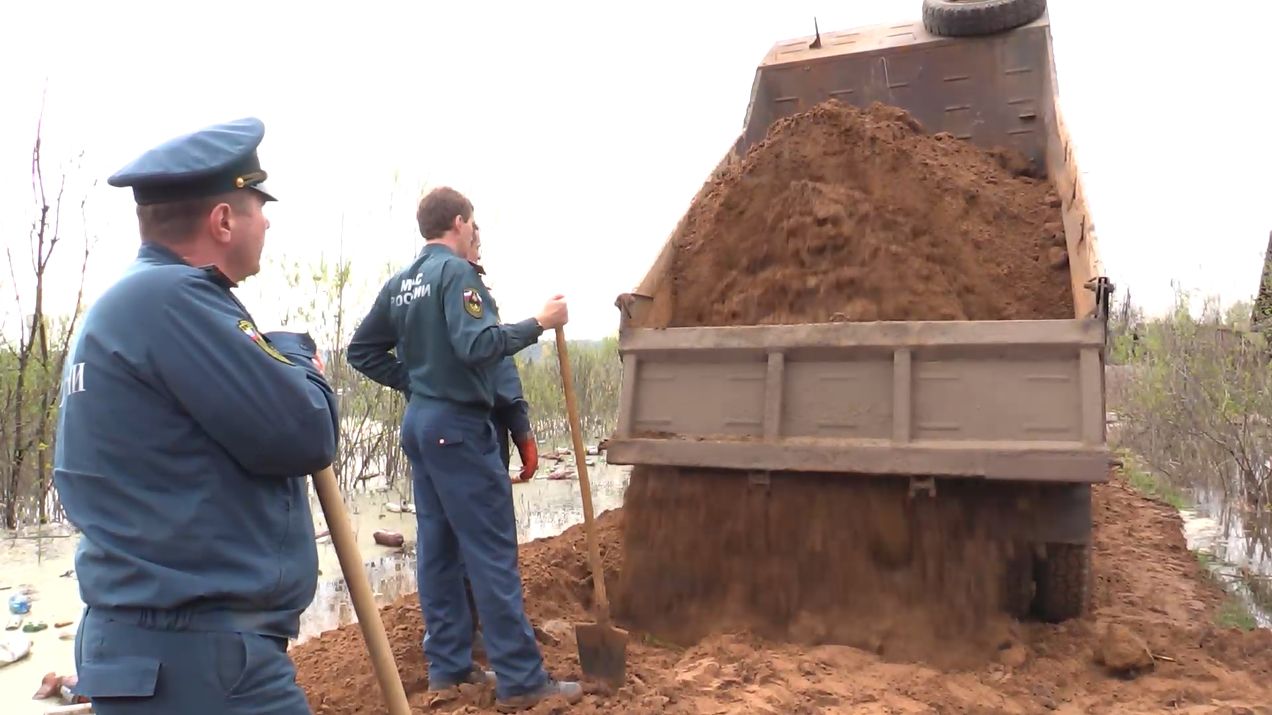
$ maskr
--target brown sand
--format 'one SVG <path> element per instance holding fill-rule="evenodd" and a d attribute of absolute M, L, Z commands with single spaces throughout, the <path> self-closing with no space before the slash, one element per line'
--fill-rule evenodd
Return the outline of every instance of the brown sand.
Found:
<path fill-rule="evenodd" d="M 1058 199 L 1047 181 L 1024 175 L 1025 161 L 1005 151 L 987 152 L 947 135 L 929 136 L 904 111 L 879 105 L 863 110 L 831 101 L 778 123 L 742 161 L 726 167 L 696 200 L 672 237 L 676 250 L 654 306 L 655 324 L 683 327 L 837 321 L 1073 318 L 1067 263 L 1054 256 L 1063 244 Z M 768 637 L 861 646 L 884 652 L 922 653 L 948 664 L 993 647 L 1007 620 L 997 617 L 1011 544 L 991 541 L 979 529 L 999 517 L 971 493 L 914 501 L 906 498 L 907 480 L 828 475 L 776 476 L 768 493 L 750 488 L 744 474 L 636 467 L 626 499 L 625 577 L 614 602 L 619 612 L 641 627 L 675 642 L 692 642 L 724 626 L 747 627 Z"/>
<path fill-rule="evenodd" d="M 886 657 L 850 646 L 778 644 L 746 631 L 716 634 L 686 649 L 659 643 L 635 631 L 629 649 L 627 685 L 608 695 L 598 686 L 575 708 L 545 702 L 536 713 L 1040 713 L 1269 713 L 1272 707 L 1272 632 L 1223 630 L 1211 625 L 1222 599 L 1220 590 L 1203 576 L 1184 543 L 1179 517 L 1170 507 L 1135 494 L 1120 478 L 1095 488 L 1095 611 L 1090 616 L 1061 625 L 1025 624 L 1006 634 L 994 659 L 956 669 Z M 588 620 L 589 586 L 582 529 L 575 526 L 560 536 L 522 546 L 528 612 L 536 625 L 561 636 L 544 638 L 543 651 L 550 670 L 559 677 L 581 677 L 570 624 Z M 357 626 L 351 624 L 292 650 L 300 679 L 316 715 L 377 715 L 385 712 Z M 494 693 L 484 687 L 436 696 L 426 693 L 426 672 L 420 648 L 422 625 L 415 597 L 407 597 L 381 611 L 415 713 L 491 713 Z M 1158 657 L 1152 669 L 1132 680 L 1112 672 L 1098 662 L 1096 652 L 1109 625 L 1127 626 Z M 622 512 L 602 514 L 608 583 L 617 583 Z"/>
<path fill-rule="evenodd" d="M 1073 312 L 1058 200 L 1049 182 L 1022 174 L 1023 160 L 1004 151 L 986 152 L 946 134 L 929 136 L 903 110 L 877 105 L 865 111 L 833 101 L 775 123 L 765 141 L 753 148 L 742 161 L 725 168 L 689 210 L 672 238 L 677 250 L 653 311 L 669 326 L 772 324 L 833 321 L 1072 318 Z"/>
<path fill-rule="evenodd" d="M 726 471 L 635 468 L 625 497 L 624 570 L 614 597 L 616 614 L 665 639 L 687 646 L 715 632 L 741 628 L 769 638 L 809 644 L 848 644 L 892 658 L 923 658 L 950 668 L 992 654 L 1011 624 L 999 614 L 1005 552 L 984 530 L 998 514 L 978 497 L 985 485 L 972 482 L 941 484 L 939 498 L 908 497 L 908 480 L 867 478 L 839 475 L 773 475 L 767 489 L 750 485 L 745 475 Z"/>

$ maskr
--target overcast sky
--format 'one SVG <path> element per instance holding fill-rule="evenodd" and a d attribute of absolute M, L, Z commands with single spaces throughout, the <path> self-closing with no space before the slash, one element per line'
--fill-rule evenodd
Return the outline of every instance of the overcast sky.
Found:
<path fill-rule="evenodd" d="M 921 0 L 591 3 L 413 2 L 311 3 L 217 2 L 7 2 L 0 11 L 0 123 L 0 233 L 9 247 L 24 251 L 32 214 L 29 156 L 44 86 L 46 177 L 55 178 L 73 155 L 85 154 L 68 190 L 67 238 L 50 300 L 65 308 L 75 292 L 69 276 L 79 235 L 78 198 L 88 192 L 87 223 L 96 239 L 88 293 L 99 293 L 135 255 L 137 240 L 131 192 L 106 187 L 104 178 L 153 144 L 207 124 L 252 115 L 267 124 L 261 157 L 280 202 L 269 206 L 268 258 L 291 260 L 339 252 L 352 256 L 365 286 L 377 286 L 380 266 L 408 262 L 420 244 L 412 210 L 423 186 L 451 184 L 475 200 L 492 285 L 506 321 L 528 316 L 554 291 L 571 301 L 571 337 L 598 337 L 617 329 L 613 297 L 637 284 L 697 189 L 740 130 L 757 64 L 776 41 L 810 34 L 814 15 L 824 31 L 882 22 L 918 20 Z M 1153 312 L 1170 306 L 1173 282 L 1232 301 L 1254 293 L 1272 219 L 1266 31 L 1272 12 L 1265 2 L 1231 0 L 1219 11 L 1168 11 L 1165 4 L 1053 1 L 1051 17 L 1063 109 L 1076 140 L 1108 275 Z M 280 284 L 264 274 L 245 285 L 243 295 L 264 329 L 276 326 L 283 301 L 260 298 Z M 0 282 L 12 326 L 13 287 L 6 270 Z"/>

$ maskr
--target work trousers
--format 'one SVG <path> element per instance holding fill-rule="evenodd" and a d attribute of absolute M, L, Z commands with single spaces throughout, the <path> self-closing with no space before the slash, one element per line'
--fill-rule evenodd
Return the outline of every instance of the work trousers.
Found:
<path fill-rule="evenodd" d="M 287 654 L 287 638 L 228 630 L 193 630 L 185 618 L 168 618 L 173 612 L 153 611 L 142 621 L 135 617 L 121 618 L 91 607 L 86 609 L 76 634 L 75 662 L 78 681 L 73 691 L 90 699 L 95 715 L 312 715 L 304 694 L 296 682 L 295 667 Z"/>
<path fill-rule="evenodd" d="M 421 609 L 427 629 L 423 644 L 431 680 L 458 681 L 472 668 L 473 623 L 468 607 L 463 581 L 466 570 L 481 623 L 487 657 L 497 676 L 497 696 L 509 697 L 535 691 L 548 681 L 534 633 L 524 611 L 510 479 L 500 459 L 495 431 L 488 412 L 416 397 L 408 404 L 401 429 L 402 446 L 412 466 L 417 518 L 418 581 Z"/>

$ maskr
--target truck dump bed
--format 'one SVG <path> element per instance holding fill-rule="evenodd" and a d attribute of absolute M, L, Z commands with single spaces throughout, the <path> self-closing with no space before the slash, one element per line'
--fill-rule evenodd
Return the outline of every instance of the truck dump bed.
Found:
<path fill-rule="evenodd" d="M 1044 172 L 1059 194 L 1075 314 L 1072 320 L 896 322 L 672 328 L 656 327 L 654 297 L 674 252 L 670 240 L 637 291 L 618 298 L 623 312 L 619 344 L 624 370 L 619 425 L 607 449 L 610 463 L 773 471 L 829 472 L 864 475 L 926 475 L 1090 484 L 1107 478 L 1103 365 L 1109 285 L 1101 276 L 1093 232 L 1072 150 L 1058 107 L 1048 19 L 1043 18 L 1004 34 L 964 39 L 931 35 L 918 22 L 830 33 L 777 44 L 758 69 L 743 132 L 720 166 L 735 160 L 761 139 L 774 121 L 832 98 L 862 107 L 876 101 L 905 109 L 931 133 L 945 132 L 987 148 L 1008 147 L 1019 151 Z"/>

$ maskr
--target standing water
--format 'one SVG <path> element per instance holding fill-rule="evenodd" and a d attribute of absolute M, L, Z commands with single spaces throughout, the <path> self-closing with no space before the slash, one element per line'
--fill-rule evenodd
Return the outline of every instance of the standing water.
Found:
<path fill-rule="evenodd" d="M 1211 573 L 1241 604 L 1259 627 L 1272 628 L 1272 534 L 1269 529 L 1272 515 L 1246 513 L 1225 502 L 1221 494 L 1203 491 L 1194 493 L 1194 507 L 1180 509 L 1189 550 L 1202 554 L 1201 559 Z"/>

